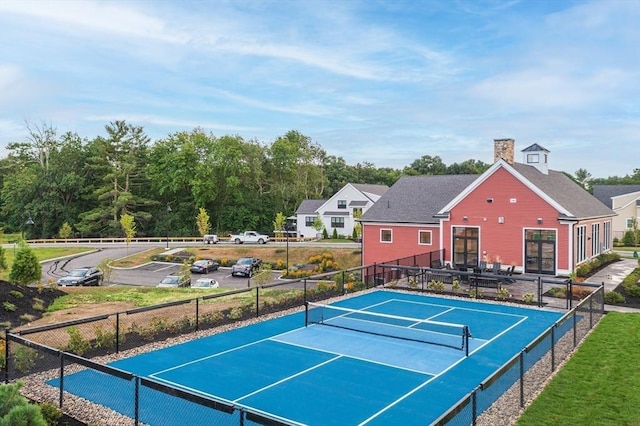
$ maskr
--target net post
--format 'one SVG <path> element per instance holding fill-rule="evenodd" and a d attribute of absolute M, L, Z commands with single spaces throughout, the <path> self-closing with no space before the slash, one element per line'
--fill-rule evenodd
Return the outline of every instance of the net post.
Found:
<path fill-rule="evenodd" d="M 465 356 L 468 357 L 469 355 L 469 339 L 470 333 L 469 328 L 466 324 L 463 329 L 464 336 L 463 337 L 463 345 L 465 348 Z"/>
<path fill-rule="evenodd" d="M 309 305 L 307 301 L 304 302 L 305 308 L 305 327 L 309 326 L 308 325 L 308 317 Z"/>

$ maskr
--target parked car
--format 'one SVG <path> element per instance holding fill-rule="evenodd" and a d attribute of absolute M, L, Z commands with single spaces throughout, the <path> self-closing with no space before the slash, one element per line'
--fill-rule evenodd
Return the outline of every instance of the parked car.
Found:
<path fill-rule="evenodd" d="M 200 278 L 193 282 L 191 286 L 192 288 L 201 289 L 208 289 L 216 288 L 220 287 L 218 281 L 212 278 Z"/>
<path fill-rule="evenodd" d="M 255 231 L 246 231 L 238 234 L 232 234 L 230 237 L 230 241 L 236 244 L 251 243 L 266 244 L 269 240 L 269 235 L 260 234 Z"/>
<path fill-rule="evenodd" d="M 102 284 L 103 276 L 102 272 L 95 267 L 81 267 L 79 268 L 75 268 L 64 277 L 58 279 L 57 284 L 59 286 L 98 286 Z"/>
<path fill-rule="evenodd" d="M 231 275 L 236 276 L 240 275 L 241 276 L 249 277 L 253 276 L 254 272 L 259 269 L 262 262 L 261 259 L 256 258 L 252 257 L 246 257 L 244 258 L 240 258 L 237 263 L 232 266 L 232 270 Z"/>
<path fill-rule="evenodd" d="M 220 265 L 212 259 L 202 259 L 194 261 L 190 269 L 192 273 L 196 273 L 205 274 L 209 273 L 210 271 L 214 271 L 218 270 Z"/>
<path fill-rule="evenodd" d="M 216 244 L 218 241 L 218 236 L 215 234 L 205 234 L 203 238 L 203 242 L 206 244 Z"/>
<path fill-rule="evenodd" d="M 183 277 L 175 275 L 169 275 L 162 279 L 160 283 L 156 287 L 189 287 L 191 283 L 190 277 Z"/>

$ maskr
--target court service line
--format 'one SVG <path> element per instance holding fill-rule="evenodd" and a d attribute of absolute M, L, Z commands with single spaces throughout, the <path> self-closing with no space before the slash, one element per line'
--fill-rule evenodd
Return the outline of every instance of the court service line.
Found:
<path fill-rule="evenodd" d="M 480 349 L 498 338 L 503 335 L 507 332 L 516 327 L 529 318 L 528 316 L 524 316 L 517 322 L 508 327 L 507 328 L 490 339 L 486 340 L 483 344 L 469 353 L 469 356 L 476 352 Z"/>
<path fill-rule="evenodd" d="M 288 381 L 299 376 L 307 373 L 332 362 L 343 357 L 342 355 L 337 355 L 335 357 L 325 361 L 286 377 L 254 391 L 235 399 L 234 402 L 237 402 L 266 390 L 283 383 Z"/>
<path fill-rule="evenodd" d="M 200 358 L 184 363 L 176 365 L 170 368 L 158 371 L 149 375 L 149 377 L 156 377 L 157 374 L 160 374 L 174 370 L 193 364 L 209 359 L 222 355 L 233 352 L 239 349 L 241 349 L 266 341 L 270 340 L 270 337 L 258 340 L 239 346 L 234 347 L 205 357 Z"/>
<path fill-rule="evenodd" d="M 457 361 L 453 363 L 447 368 L 443 370 L 439 373 L 430 378 L 426 381 L 400 397 L 393 402 L 377 412 L 368 418 L 361 422 L 360 422 L 358 426 L 364 425 L 377 417 L 386 411 L 390 409 L 410 396 L 418 391 L 423 388 L 431 382 L 441 376 L 454 367 L 469 357 L 463 357 Z"/>
<path fill-rule="evenodd" d="M 399 369 L 411 372 L 425 375 L 434 376 L 435 374 L 421 370 L 417 370 L 406 367 L 399 366 L 369 359 L 346 354 L 341 353 L 321 348 L 286 341 L 278 340 L 274 338 L 273 340 L 283 344 L 285 344 L 319 352 L 322 352 L 343 357 L 357 360 L 371 363 L 393 368 Z M 313 327 L 317 327 L 314 324 Z"/>
<path fill-rule="evenodd" d="M 264 414 L 270 417 L 275 417 L 284 421 L 288 424 L 304 426 L 304 425 L 296 421 L 279 416 L 250 406 L 232 401 L 216 395 L 210 394 L 199 389 L 189 387 L 172 381 L 157 377 L 155 380 L 162 382 L 174 387 L 183 389 L 191 392 L 197 394 L 201 395 L 215 401 L 221 402 L 234 407 L 235 408 L 240 408 L 249 409 L 253 412 L 256 412 Z"/>
<path fill-rule="evenodd" d="M 423 305 L 439 307 L 444 307 L 463 310 L 475 312 L 480 312 L 505 316 L 523 317 L 523 315 L 490 310 L 471 308 L 445 304 L 427 303 L 409 300 L 397 299 L 390 299 L 393 301 L 407 303 Z M 471 302 L 480 304 L 483 302 Z M 494 306 L 499 306 L 498 304 Z M 521 309 L 526 309 L 525 307 Z"/>
<path fill-rule="evenodd" d="M 443 370 L 438 374 L 410 391 L 379 411 L 363 421 L 358 425 L 360 426 L 364 425 L 399 403 L 424 387 L 432 381 L 442 375 L 461 362 L 468 358 L 466 357 L 457 361 L 447 368 Z M 528 319 L 526 315 L 519 321 L 487 341 L 468 354 L 470 356 L 491 342 Z"/>

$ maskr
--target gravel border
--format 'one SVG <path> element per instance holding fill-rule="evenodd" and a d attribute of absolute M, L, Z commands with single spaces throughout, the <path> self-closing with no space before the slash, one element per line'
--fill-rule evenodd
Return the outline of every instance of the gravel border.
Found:
<path fill-rule="evenodd" d="M 514 425 L 520 416 L 577 350 L 603 316 L 599 314 L 591 329 L 585 323 L 584 317 L 578 324 L 580 336 L 575 349 L 573 345 L 573 333 L 567 333 L 555 344 L 555 355 L 556 361 L 555 370 L 551 372 L 551 352 L 549 351 L 524 374 L 525 392 L 525 407 L 520 406 L 520 380 L 512 386 L 482 414 L 477 419 L 476 424 L 480 426 L 501 426 Z M 304 305 L 282 311 L 239 322 L 150 343 L 117 353 L 93 358 L 92 361 L 103 364 L 161 349 L 242 327 L 299 312 L 304 311 Z M 89 425 L 112 426 L 131 425 L 135 420 L 103 406 L 64 391 L 64 401 L 62 412 Z M 23 377 L 18 380 L 25 383 L 20 392 L 29 399 L 39 402 L 50 402 L 58 407 L 59 389 L 46 384 L 46 381 L 59 377 L 58 368 Z M 381 289 L 373 288 L 323 300 L 323 304 L 347 299 Z M 65 374 L 70 374 L 87 368 L 80 365 L 74 364 L 65 367 Z M 381 288 L 385 290 L 404 291 L 397 288 Z M 509 303 L 481 300 L 483 302 L 505 304 Z M 448 298 L 446 295 L 430 294 L 439 297 Z M 451 295 L 450 298 L 459 299 Z"/>

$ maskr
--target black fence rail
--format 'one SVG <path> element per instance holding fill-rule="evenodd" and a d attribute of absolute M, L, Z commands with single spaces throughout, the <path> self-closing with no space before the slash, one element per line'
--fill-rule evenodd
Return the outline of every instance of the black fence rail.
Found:
<path fill-rule="evenodd" d="M 557 368 L 561 362 L 568 358 L 579 343 L 604 315 L 604 286 L 600 286 L 530 344 L 492 375 L 479 384 L 477 388 L 463 398 L 453 407 L 432 424 L 439 425 L 474 425 L 481 415 L 492 416 L 492 422 L 503 424 L 511 423 L 512 419 L 517 418 L 518 410 L 534 399 L 535 395 L 543 388 L 544 384 Z M 519 408 L 503 401 L 514 399 L 519 401 Z"/>
<path fill-rule="evenodd" d="M 570 310 L 562 319 L 469 395 L 439 420 L 439 424 L 470 424 L 501 395 L 519 385 L 521 403 L 533 397 L 538 379 L 529 372 L 539 366 L 550 373 L 577 345 L 604 313 L 604 285 L 581 283 L 577 287 L 572 281 L 520 275 L 502 289 L 473 286 L 472 273 L 431 267 L 443 258 L 443 251 L 435 251 L 390 262 L 317 275 L 304 279 L 284 280 L 264 285 L 84 319 L 13 332 L 7 331 L 0 339 L 0 370 L 6 382 L 20 379 L 26 383 L 22 390 L 35 400 L 55 403 L 69 415 L 77 404 L 65 404 L 78 397 L 65 392 L 65 379 L 70 373 L 88 369 L 114 378 L 113 397 L 127 401 L 118 411 L 125 417 L 124 424 L 145 422 L 138 416 L 154 403 L 153 409 L 158 410 L 157 402 L 160 394 L 180 400 L 179 406 L 189 413 L 201 406 L 215 411 L 215 420 L 207 424 L 292 424 L 284 419 L 271 418 L 267 415 L 195 394 L 109 367 L 91 360 L 97 356 L 108 355 L 201 330 L 206 330 L 294 308 L 302 309 L 307 301 L 316 302 L 380 286 L 405 290 L 448 294 L 481 299 L 508 300 L 539 306 L 552 305 L 557 308 Z M 93 423 L 116 424 L 110 419 L 93 419 Z M 580 290 L 581 302 L 574 300 L 576 287 Z"/>

